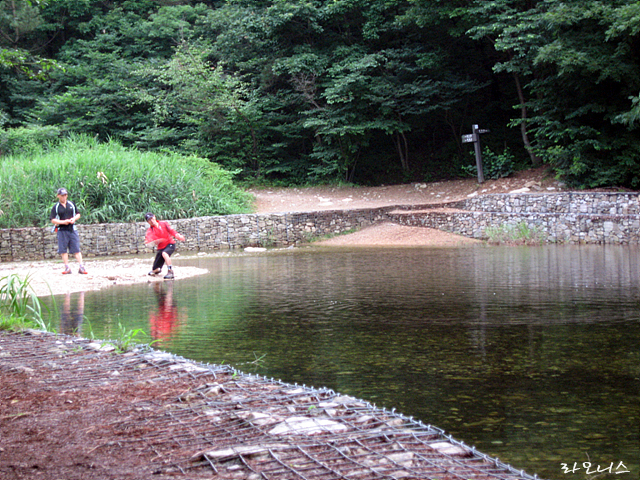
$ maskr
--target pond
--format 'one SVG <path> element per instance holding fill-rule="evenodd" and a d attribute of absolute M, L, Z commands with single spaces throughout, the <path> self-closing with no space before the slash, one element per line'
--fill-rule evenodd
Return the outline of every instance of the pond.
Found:
<path fill-rule="evenodd" d="M 224 253 L 203 259 L 175 260 L 176 276 L 186 263 L 210 269 L 210 274 L 177 281 L 122 287 L 57 298 L 62 314 L 60 329 L 98 338 L 118 338 L 120 329 L 141 329 L 149 335 L 135 339 L 144 342 L 159 340 L 154 346 L 200 362 L 232 364 L 241 370 L 308 386 L 326 387 L 367 400 L 444 429 L 459 440 L 518 468 L 547 479 L 588 479 L 599 469 L 613 472 L 597 478 L 637 479 L 640 471 L 640 251 L 637 247 L 585 246 L 426 248 L 325 248 L 314 246 L 249 255 Z"/>

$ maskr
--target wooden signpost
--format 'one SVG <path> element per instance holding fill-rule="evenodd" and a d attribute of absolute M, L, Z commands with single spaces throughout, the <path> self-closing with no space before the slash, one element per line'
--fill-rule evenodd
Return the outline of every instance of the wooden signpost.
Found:
<path fill-rule="evenodd" d="M 490 131 L 486 129 L 479 129 L 479 125 L 472 125 L 472 134 L 468 134 L 462 135 L 462 143 L 474 143 L 474 147 L 475 151 L 478 180 L 479 184 L 484 182 L 484 178 L 482 166 L 482 162 L 480 140 L 480 134 L 485 133 L 489 133 Z"/>

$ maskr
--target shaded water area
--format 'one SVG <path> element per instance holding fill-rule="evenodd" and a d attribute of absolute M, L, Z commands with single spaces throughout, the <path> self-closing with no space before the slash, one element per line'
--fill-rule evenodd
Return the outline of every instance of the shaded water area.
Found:
<path fill-rule="evenodd" d="M 153 346 L 199 361 L 230 364 L 243 371 L 317 387 L 327 387 L 415 417 L 444 429 L 456 438 L 529 473 L 550 479 L 587 479 L 604 470 L 612 472 L 597 478 L 637 479 L 640 470 L 640 251 L 637 247 L 591 246 L 551 246 L 534 248 L 478 247 L 451 249 L 415 248 L 342 249 L 314 247 L 274 251 L 251 256 L 223 254 L 198 260 L 176 260 L 176 273 L 187 263 L 210 269 L 209 275 L 172 282 L 114 288 L 57 298 L 62 314 L 63 329 L 68 332 L 80 323 L 78 313 L 84 314 L 80 335 L 116 339 L 120 329 L 142 329 L 160 341 Z"/>

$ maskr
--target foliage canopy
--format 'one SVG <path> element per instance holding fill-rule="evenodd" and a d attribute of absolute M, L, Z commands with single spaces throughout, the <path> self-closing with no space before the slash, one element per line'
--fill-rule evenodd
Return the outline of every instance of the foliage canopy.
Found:
<path fill-rule="evenodd" d="M 590 1 L 584 0 L 405 0 L 151 1 L 101 2 L 0 0 L 0 128 L 46 127 L 59 129 L 61 135 L 84 134 L 149 151 L 169 151 L 202 157 L 238 172 L 241 179 L 284 184 L 335 181 L 369 184 L 431 180 L 461 175 L 473 163 L 461 138 L 475 123 L 492 131 L 482 139 L 494 156 L 508 149 L 518 167 L 545 163 L 575 187 L 639 186 L 640 71 L 640 7 L 635 0 Z"/>

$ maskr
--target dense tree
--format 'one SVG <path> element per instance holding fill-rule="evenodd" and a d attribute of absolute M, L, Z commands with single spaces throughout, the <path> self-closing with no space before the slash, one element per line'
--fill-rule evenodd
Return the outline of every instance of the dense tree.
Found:
<path fill-rule="evenodd" d="M 530 165 L 544 162 L 577 186 L 613 185 L 634 186 L 640 181 L 638 131 L 640 127 L 640 72 L 639 63 L 640 7 L 636 1 L 538 0 L 289 0 L 249 1 L 129 0 L 121 2 L 66 0 L 0 0 L 0 126 L 42 125 L 119 141 L 144 149 L 174 150 L 199 154 L 241 173 L 242 177 L 300 183 L 329 179 L 368 183 L 433 179 L 461 174 L 473 160 L 461 137 L 475 123 L 491 130 L 484 143 L 494 159 L 509 152 Z"/>
<path fill-rule="evenodd" d="M 20 82 L 35 80 L 44 80 L 50 72 L 58 66 L 55 60 L 42 56 L 42 52 L 49 40 L 46 34 L 46 28 L 44 20 L 38 7 L 29 2 L 21 0 L 0 0 L 0 125 L 19 125 L 22 118 L 21 111 L 25 103 L 22 94 L 25 90 Z M 37 83 L 32 81 L 37 89 Z"/>
<path fill-rule="evenodd" d="M 516 122 L 525 130 L 528 121 L 535 137 L 535 145 L 526 144 L 530 152 L 554 166 L 557 172 L 576 185 L 590 187 L 615 184 L 638 185 L 639 150 L 637 124 L 634 120 L 634 96 L 640 89 L 639 40 L 640 8 L 636 2 L 626 1 L 598 2 L 581 0 L 567 1 L 548 0 L 538 1 L 497 0 L 488 2 L 475 2 L 478 6 L 468 11 L 479 16 L 486 22 L 470 30 L 474 38 L 489 38 L 497 51 L 505 52 L 505 59 L 494 66 L 494 70 L 511 73 L 519 84 L 521 117 Z M 526 110 L 533 111 L 533 118 L 527 119 Z M 624 129 L 619 122 L 627 123 Z"/>
<path fill-rule="evenodd" d="M 247 7 L 243 14 L 235 15 L 218 12 L 215 44 L 217 60 L 248 78 L 264 100 L 281 107 L 267 127 L 273 135 L 283 134 L 275 144 L 294 147 L 285 152 L 307 162 L 307 174 L 313 178 L 337 176 L 346 180 L 363 179 L 367 175 L 356 175 L 359 163 L 370 169 L 374 162 L 377 170 L 393 170 L 406 174 L 421 170 L 420 159 L 411 162 L 412 154 L 418 157 L 430 148 L 437 150 L 447 143 L 455 143 L 460 132 L 447 130 L 444 136 L 429 133 L 435 140 L 432 145 L 425 141 L 425 130 L 430 130 L 428 123 L 442 123 L 441 119 L 429 122 L 430 117 L 450 112 L 456 104 L 463 104 L 479 87 L 479 82 L 473 81 L 447 51 L 445 33 L 434 35 L 433 25 L 418 27 L 414 23 L 397 21 L 408 4 L 401 1 L 330 1 L 309 3 L 278 2 L 262 11 Z"/>
<path fill-rule="evenodd" d="M 498 0 L 485 2 L 475 2 L 478 6 L 465 10 L 464 15 L 475 20 L 478 24 L 470 29 L 468 33 L 474 39 L 488 39 L 493 47 L 499 52 L 504 52 L 505 58 L 494 65 L 494 71 L 508 73 L 513 78 L 520 116 L 514 123 L 519 126 L 525 148 L 530 157 L 533 166 L 540 166 L 541 160 L 532 147 L 528 131 L 528 109 L 524 83 L 532 74 L 532 66 L 529 57 L 531 51 L 542 43 L 542 37 L 537 29 L 539 25 L 531 19 L 531 10 L 536 1 L 508 0 Z"/>

